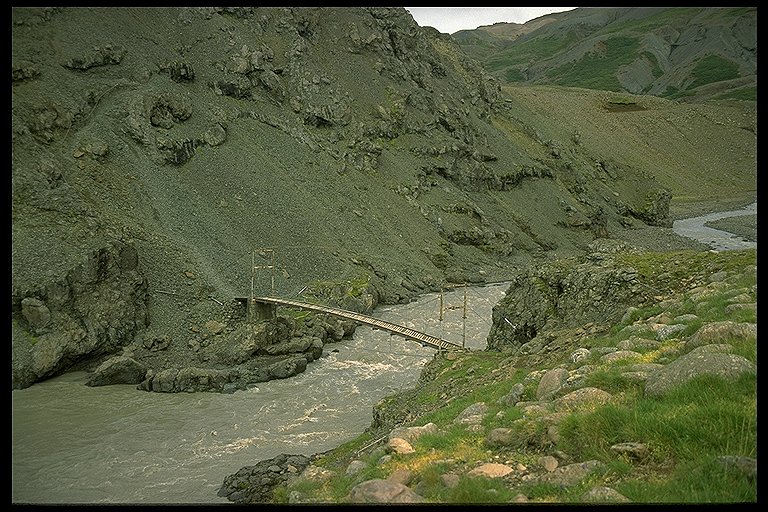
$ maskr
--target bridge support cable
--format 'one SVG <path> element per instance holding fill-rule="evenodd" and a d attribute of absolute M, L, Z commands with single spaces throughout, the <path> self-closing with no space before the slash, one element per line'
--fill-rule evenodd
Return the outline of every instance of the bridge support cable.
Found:
<path fill-rule="evenodd" d="M 462 343 L 462 347 L 465 347 L 466 343 L 466 329 L 467 307 L 467 285 L 468 284 L 464 283 L 463 307 L 463 320 Z"/>
<path fill-rule="evenodd" d="M 406 338 L 414 340 L 424 345 L 439 349 L 452 350 L 466 350 L 465 347 L 425 333 L 387 321 L 371 317 L 354 312 L 326 306 L 273 297 L 254 297 L 254 303 L 279 305 L 293 307 L 328 314 L 339 317 L 352 320 L 402 336 Z"/>

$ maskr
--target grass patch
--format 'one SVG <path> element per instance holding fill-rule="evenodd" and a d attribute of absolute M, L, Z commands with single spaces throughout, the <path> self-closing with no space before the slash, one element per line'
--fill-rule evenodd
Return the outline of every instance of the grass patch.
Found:
<path fill-rule="evenodd" d="M 614 23 L 610 25 L 602 32 L 609 33 L 617 33 L 627 31 L 643 33 L 647 33 L 663 26 L 668 25 L 681 29 L 688 24 L 689 20 L 702 12 L 702 8 L 670 8 L 640 19 L 632 19 L 622 23 Z"/>
<path fill-rule="evenodd" d="M 288 317 L 294 320 L 299 326 L 303 326 L 306 322 L 316 317 L 316 313 L 310 311 L 287 307 L 280 307 L 280 316 Z"/>
<path fill-rule="evenodd" d="M 604 486 L 607 480 L 614 481 L 631 470 L 631 466 L 621 461 L 612 461 L 595 470 L 581 482 L 568 486 L 563 486 L 546 483 L 531 484 L 522 486 L 519 491 L 526 495 L 532 503 L 583 503 L 582 496 L 595 486 Z"/>
<path fill-rule="evenodd" d="M 439 423 L 453 420 L 461 411 L 473 403 L 480 402 L 492 403 L 508 392 L 514 383 L 514 379 L 500 382 L 493 382 L 487 385 L 478 384 L 473 386 L 483 375 L 490 375 L 508 359 L 508 355 L 497 352 L 478 352 L 467 358 L 462 358 L 452 361 L 446 358 L 440 361 L 440 365 L 435 372 L 437 377 L 425 384 L 425 389 L 417 398 L 420 408 L 431 411 L 422 417 L 424 423 L 430 422 Z M 448 403 L 442 397 L 449 388 L 458 389 L 468 388 L 471 390 L 461 396 L 452 395 L 453 399 Z"/>
<path fill-rule="evenodd" d="M 696 276 L 707 276 L 716 272 L 725 271 L 739 271 L 748 265 L 756 265 L 756 249 L 751 249 L 736 251 L 728 251 L 716 253 L 689 251 L 627 253 L 617 254 L 617 261 L 632 267 L 638 271 L 638 276 L 645 282 L 653 286 L 660 292 L 667 292 L 678 291 Z"/>
<path fill-rule="evenodd" d="M 370 284 L 370 275 L 366 274 L 344 281 L 317 281 L 313 283 L 304 291 L 304 295 L 308 297 L 322 298 L 327 297 L 338 300 L 347 297 L 357 297 L 367 290 Z"/>
<path fill-rule="evenodd" d="M 692 73 L 695 78 L 694 82 L 689 85 L 688 89 L 694 89 L 700 86 L 716 82 L 734 79 L 739 77 L 739 70 L 738 65 L 734 62 L 716 55 L 708 55 L 698 61 Z"/>
<path fill-rule="evenodd" d="M 509 83 L 516 82 L 522 82 L 526 80 L 523 74 L 519 69 L 513 67 L 509 67 L 501 70 L 501 75 L 503 80 Z"/>
<path fill-rule="evenodd" d="M 626 371 L 626 365 L 635 363 L 638 361 L 618 361 L 616 364 L 603 368 L 598 369 L 584 377 L 583 387 L 593 387 L 601 389 L 614 395 L 623 392 L 630 392 L 633 394 L 642 394 L 642 385 L 628 379 L 621 374 Z"/>
<path fill-rule="evenodd" d="M 464 437 L 466 433 L 461 425 L 454 425 L 448 430 L 438 434 L 432 433 L 423 433 L 413 444 L 425 450 L 452 450 L 464 442 Z"/>
<path fill-rule="evenodd" d="M 689 90 L 681 90 L 674 86 L 668 86 L 660 96 L 669 99 L 679 99 L 679 98 L 695 96 L 696 92 Z"/>
<path fill-rule="evenodd" d="M 509 503 L 514 496 L 513 492 L 507 487 L 503 481 L 481 477 L 463 477 L 454 488 L 447 492 L 447 501 L 450 503 Z"/>
<path fill-rule="evenodd" d="M 550 57 L 561 50 L 566 48 L 578 39 L 577 34 L 570 32 L 564 37 L 540 37 L 529 39 L 515 44 L 508 49 L 499 52 L 492 55 L 483 62 L 484 67 L 492 73 L 499 71 L 512 66 L 524 64 Z"/>
<path fill-rule="evenodd" d="M 721 455 L 756 456 L 756 376 L 745 375 L 733 382 L 714 376 L 704 375 L 694 379 L 659 398 L 640 398 L 635 402 L 622 405 L 608 405 L 591 412 L 573 414 L 564 420 L 560 429 L 561 435 L 560 448 L 575 454 L 581 460 L 595 459 L 607 461 L 617 457 L 610 450 L 611 445 L 627 441 L 644 442 L 650 447 L 652 462 L 679 464 Z"/>
<path fill-rule="evenodd" d="M 432 453 L 434 458 L 452 458 L 462 460 L 474 460 L 483 457 L 485 452 L 483 435 L 467 433 L 465 425 L 452 425 L 451 427 L 438 433 L 426 433 L 421 435 L 412 445 L 421 453 Z"/>
<path fill-rule="evenodd" d="M 719 293 L 713 295 L 699 306 L 699 315 L 704 321 L 715 322 L 728 320 L 736 322 L 745 322 L 756 323 L 756 311 L 748 309 L 737 309 L 729 312 L 727 308 L 731 305 L 729 293 Z"/>
<path fill-rule="evenodd" d="M 699 318 L 699 319 L 692 321 L 686 325 L 685 329 L 679 333 L 676 333 L 678 338 L 686 338 L 692 335 L 701 328 L 702 325 L 704 325 L 704 321 Z"/>
<path fill-rule="evenodd" d="M 633 37 L 617 36 L 604 41 L 600 50 L 586 55 L 576 62 L 562 65 L 550 71 L 550 76 L 555 84 L 564 86 L 577 87 L 613 91 L 623 91 L 616 76 L 619 67 L 629 64 L 635 59 L 639 48 L 639 40 Z"/>
<path fill-rule="evenodd" d="M 725 466 L 712 457 L 706 457 L 694 461 L 683 463 L 676 469 L 668 480 L 656 480 L 652 482 L 637 480 L 626 481 L 616 486 L 617 490 L 637 503 L 689 503 L 694 504 L 709 503 L 756 503 L 756 486 L 751 479 Z"/>
<path fill-rule="evenodd" d="M 630 313 L 629 317 L 623 322 L 615 325 L 619 328 L 619 330 L 625 326 L 633 323 L 638 320 L 644 320 L 656 315 L 657 315 L 663 311 L 663 308 L 657 304 L 653 304 L 642 308 L 638 308 Z"/>
<path fill-rule="evenodd" d="M 730 91 L 715 97 L 712 99 L 720 100 L 731 99 L 749 101 L 757 101 L 757 94 L 756 87 L 745 87 Z"/>
<path fill-rule="evenodd" d="M 370 432 L 365 432 L 357 437 L 340 445 L 336 448 L 321 455 L 313 464 L 331 470 L 337 470 L 345 466 L 348 461 L 349 454 L 356 454 L 373 441 L 375 440 Z"/>
<path fill-rule="evenodd" d="M 663 71 L 657 60 L 656 56 L 652 53 L 647 51 L 640 52 L 640 56 L 646 59 L 652 63 L 652 74 L 654 78 L 658 78 L 663 75 Z"/>
<path fill-rule="evenodd" d="M 754 364 L 757 364 L 757 346 L 756 339 L 743 339 L 737 339 L 729 340 L 729 342 L 733 347 L 733 354 L 741 356 L 748 360 Z"/>
<path fill-rule="evenodd" d="M 25 329 L 22 328 L 19 321 L 15 318 L 12 318 L 12 325 L 13 337 L 23 339 L 33 346 L 37 344 L 40 338 Z"/>

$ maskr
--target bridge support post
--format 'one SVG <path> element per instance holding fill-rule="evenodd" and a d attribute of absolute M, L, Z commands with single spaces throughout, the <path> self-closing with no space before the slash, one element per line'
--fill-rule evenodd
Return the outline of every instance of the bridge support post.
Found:
<path fill-rule="evenodd" d="M 247 322 L 252 323 L 271 320 L 276 318 L 276 305 L 257 302 L 254 299 L 249 302 L 249 307 L 247 313 Z"/>

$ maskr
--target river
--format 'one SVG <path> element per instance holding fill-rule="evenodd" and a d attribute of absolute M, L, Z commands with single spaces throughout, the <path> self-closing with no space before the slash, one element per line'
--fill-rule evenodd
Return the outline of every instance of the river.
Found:
<path fill-rule="evenodd" d="M 373 406 L 383 397 L 415 383 L 425 362 L 434 355 L 434 349 L 361 325 L 350 339 L 325 345 L 324 355 L 296 377 L 260 383 L 257 388 L 230 394 L 208 393 L 152 393 L 138 390 L 132 385 L 87 387 L 85 372 L 73 372 L 12 392 L 12 503 L 24 504 L 225 504 L 231 502 L 216 495 L 225 477 L 244 467 L 283 453 L 310 455 L 331 449 L 357 436 L 371 424 Z M 466 310 L 463 287 L 443 294 L 444 320 L 440 321 L 440 294 L 428 294 L 409 304 L 376 308 L 374 316 L 419 330 L 477 350 L 484 350 L 491 325 L 491 309 L 504 295 L 506 284 L 466 288 Z"/>
<path fill-rule="evenodd" d="M 756 248 L 756 242 L 746 240 L 734 234 L 707 226 L 706 223 L 726 218 L 748 215 L 757 215 L 757 203 L 755 202 L 739 210 L 712 213 L 680 220 L 673 221 L 673 233 L 693 239 L 708 245 L 714 250 L 728 250 Z"/>
<path fill-rule="evenodd" d="M 130 384 L 88 388 L 85 372 L 74 372 L 12 392 L 12 503 L 29 504 L 225 504 L 229 501 L 216 495 L 225 477 L 244 467 L 282 453 L 310 455 L 331 449 L 357 436 L 371 424 L 373 406 L 383 397 L 415 383 L 424 364 L 435 352 L 416 343 L 361 325 L 350 339 L 326 345 L 323 357 L 309 364 L 305 372 L 292 378 L 261 383 L 257 388 L 232 394 L 204 393 L 163 394 L 140 391 Z M 464 288 L 443 294 L 444 321 L 440 321 L 440 294 L 428 294 L 409 304 L 376 308 L 374 316 L 446 339 L 474 350 L 484 350 L 491 325 L 491 308 L 503 297 L 507 284 L 466 288 L 467 318 L 464 322 Z M 674 222 L 674 233 L 698 240 L 717 250 L 753 247 L 757 244 L 703 225 L 720 218 L 756 214 L 756 203 L 741 210 L 714 213 Z"/>

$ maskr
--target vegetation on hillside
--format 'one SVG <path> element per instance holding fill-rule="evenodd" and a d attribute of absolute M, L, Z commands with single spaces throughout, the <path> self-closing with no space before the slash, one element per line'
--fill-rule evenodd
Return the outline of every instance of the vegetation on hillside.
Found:
<path fill-rule="evenodd" d="M 730 80 L 739 77 L 739 68 L 737 64 L 730 60 L 714 55 L 708 55 L 698 61 L 692 73 L 695 78 L 694 82 L 688 87 L 694 89 L 699 86 L 714 82 Z"/>
<path fill-rule="evenodd" d="M 628 37 L 619 36 L 605 40 L 600 47 L 600 51 L 585 55 L 577 62 L 564 64 L 551 70 L 549 74 L 554 83 L 558 85 L 621 92 L 623 89 L 617 78 L 616 74 L 620 67 L 631 63 L 640 44 L 639 39 Z"/>
<path fill-rule="evenodd" d="M 485 69 L 506 83 L 554 84 L 612 91 L 654 95 L 673 99 L 698 100 L 717 98 L 755 100 L 745 93 L 727 94 L 754 85 L 756 77 L 756 10 L 748 7 L 597 8 L 578 8 L 559 15 L 546 24 L 534 19 L 530 28 L 509 24 L 514 27 L 507 37 L 501 27 L 483 27 L 454 34 L 456 41 L 467 53 L 480 61 Z M 721 84 L 717 90 L 701 86 Z"/>
<path fill-rule="evenodd" d="M 756 301 L 755 250 L 720 253 L 645 253 L 622 256 L 647 278 L 657 279 L 658 289 L 674 289 L 663 301 L 641 308 L 630 308 L 624 318 L 604 333 L 582 339 L 572 348 L 586 347 L 591 355 L 581 360 L 552 360 L 541 366 L 527 366 L 525 357 L 499 352 L 477 352 L 460 356 L 435 355 L 415 390 L 384 399 L 382 407 L 396 409 L 403 398 L 416 405 L 423 414 L 399 427 L 437 425 L 411 442 L 414 453 L 394 453 L 382 447 L 381 430 L 370 429 L 352 441 L 319 456 L 313 464 L 333 473 L 321 481 L 300 478 L 274 492 L 274 503 L 344 503 L 355 486 L 367 480 L 408 477 L 408 485 L 431 503 L 508 503 L 516 500 L 537 503 L 582 503 L 590 489 L 608 487 L 631 503 L 754 503 L 757 493 L 755 474 L 735 468 L 723 461 L 756 459 L 756 374 L 745 374 L 733 379 L 709 375 L 698 376 L 657 397 L 644 393 L 645 379 L 636 377 L 635 368 L 668 365 L 692 350 L 685 344 L 705 327 L 729 323 L 747 325 L 756 323 L 756 309 L 737 305 Z M 569 411 L 556 423 L 558 435 L 554 436 L 544 413 L 532 413 L 539 403 L 536 394 L 541 375 L 552 368 L 566 368 L 579 383 L 559 392 L 560 397 L 577 389 L 599 388 L 613 397 L 606 403 Z M 559 486 L 537 476 L 553 471 L 541 469 L 542 457 L 554 455 L 562 463 L 588 461 L 597 468 L 577 481 Z M 757 362 L 756 334 L 726 334 L 710 341 L 753 364 Z M 477 428 L 455 422 L 462 412 L 477 402 L 488 405 Z M 516 469 L 503 478 L 477 476 L 470 471 L 484 463 L 498 463 Z M 657 322 L 682 323 L 686 326 L 658 343 Z M 637 345 L 632 356 L 611 359 L 607 357 L 630 339 Z M 490 433 L 496 429 L 509 429 L 512 440 L 502 445 L 492 443 Z M 630 441 L 646 447 L 640 454 L 614 448 Z M 514 405 L 504 401 L 517 384 L 523 391 Z M 352 460 L 360 461 L 355 472 L 346 470 Z M 458 479 L 443 478 L 448 473 Z"/>

